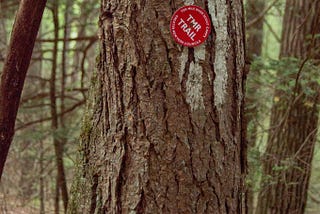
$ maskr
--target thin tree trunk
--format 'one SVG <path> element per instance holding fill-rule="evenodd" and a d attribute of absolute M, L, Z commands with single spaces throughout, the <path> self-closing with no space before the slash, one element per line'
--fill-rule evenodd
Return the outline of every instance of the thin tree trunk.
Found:
<path fill-rule="evenodd" d="M 54 204 L 54 212 L 55 214 L 59 214 L 60 212 L 60 198 L 59 177 L 60 176 L 56 175 L 55 184 L 55 189 Z"/>
<path fill-rule="evenodd" d="M 62 59 L 62 65 L 61 69 L 62 73 L 61 78 L 61 102 L 60 111 L 63 112 L 65 111 L 65 89 L 67 74 L 67 50 L 69 46 L 69 42 L 67 40 L 70 34 L 69 27 L 69 13 L 70 1 L 66 0 L 65 4 L 66 6 L 64 16 L 65 17 L 64 22 L 64 30 L 63 34 L 64 42 L 63 40 Z M 62 128 L 65 128 L 64 117 L 64 115 L 61 115 L 60 119 Z M 65 137 L 63 140 L 64 143 L 62 144 L 65 144 L 67 139 Z"/>
<path fill-rule="evenodd" d="M 40 209 L 40 214 L 45 214 L 45 204 L 44 185 L 44 163 L 43 165 L 44 159 L 44 151 L 43 142 L 44 141 L 40 140 L 40 158 L 39 156 L 40 170 L 39 183 L 40 183 L 39 187 Z"/>
<path fill-rule="evenodd" d="M 315 35 L 319 33 L 320 17 L 320 1 L 316 0 L 287 0 L 283 25 L 282 41 L 280 58 L 294 57 L 300 60 L 300 68 L 297 74 L 286 76 L 282 73 L 278 72 L 278 78 L 282 80 L 282 85 L 288 87 L 288 92 L 282 89 L 276 89 L 274 103 L 272 108 L 271 125 L 266 152 L 263 161 L 263 167 L 264 177 L 269 179 L 262 183 L 261 191 L 259 195 L 258 214 L 276 213 L 290 213 L 303 214 L 306 206 L 308 188 L 311 169 L 311 165 L 316 137 L 319 113 L 318 105 L 319 103 L 319 85 L 314 81 L 312 76 L 306 77 L 310 72 L 307 68 L 307 61 L 314 59 L 319 59 L 320 54 L 315 52 L 315 48 L 320 44 Z M 289 81 L 295 81 L 295 85 L 289 89 Z M 306 88 L 310 88 L 311 92 L 306 91 Z"/>
<path fill-rule="evenodd" d="M 1 78 L 0 89 L 0 180 L 1 178 L 4 166 L 12 139 L 13 139 L 15 122 L 20 100 L 21 94 L 32 53 L 32 52 L 46 2 L 46 0 L 22 0 L 18 11 L 14 25 L 6 59 Z"/>
<path fill-rule="evenodd" d="M 63 37 L 64 37 L 62 55 L 62 66 L 61 73 L 62 71 L 61 80 L 61 104 L 60 108 L 61 112 L 65 112 L 65 90 L 67 74 L 67 54 L 68 44 L 67 38 L 68 38 L 70 34 L 68 29 L 69 25 L 69 13 L 70 1 L 66 0 L 65 5 L 66 5 L 65 12 L 65 19 Z M 68 193 L 67 189 L 65 173 L 63 173 L 64 179 L 63 179 L 64 184 L 61 188 L 62 197 L 64 205 L 64 209 L 66 213 L 68 202 Z M 62 152 L 64 151 L 63 146 L 64 148 L 67 142 L 67 138 L 66 135 L 62 135 L 60 143 L 62 148 Z M 63 128 L 65 133 L 66 132 L 66 128 L 65 123 L 64 114 L 61 114 L 60 119 L 62 130 Z"/>
<path fill-rule="evenodd" d="M 56 159 L 57 169 L 57 180 L 58 178 L 57 184 L 60 190 L 57 194 L 61 193 L 65 211 L 66 211 L 68 202 L 68 194 L 66 181 L 65 174 L 63 159 L 63 145 L 61 141 L 58 137 L 56 133 L 59 127 L 58 120 L 57 108 L 56 99 L 56 74 L 57 70 L 58 50 L 59 26 L 58 9 L 59 3 L 58 1 L 54 1 L 53 9 L 54 35 L 55 40 L 54 45 L 53 51 L 52 68 L 50 83 L 50 95 L 52 124 L 53 134 L 53 141 Z M 57 208 L 60 206 L 56 203 L 55 208 Z"/>
<path fill-rule="evenodd" d="M 81 139 L 81 157 L 78 167 L 78 173 L 71 193 L 72 197 L 68 213 L 228 213 L 243 214 L 243 182 L 246 166 L 243 115 L 243 86 L 245 78 L 244 65 L 244 30 L 242 1 L 197 1 L 197 5 L 206 9 L 210 14 L 216 35 L 211 35 L 205 44 L 195 48 L 186 48 L 176 44 L 170 35 L 169 24 L 173 12 L 184 4 L 167 1 L 141 1 L 135 0 L 118 2 L 102 0 L 100 17 L 100 54 L 98 58 L 98 71 L 92 81 L 93 88 L 90 95 L 89 108 L 84 124 Z"/>
<path fill-rule="evenodd" d="M 254 148 L 257 138 L 257 128 L 258 126 L 257 121 L 259 120 L 258 116 L 259 112 L 258 101 L 260 98 L 256 89 L 261 86 L 257 84 L 257 79 L 259 79 L 260 73 L 259 69 L 254 69 L 250 68 L 250 70 L 248 74 L 248 78 L 246 90 L 246 102 L 245 114 L 247 126 L 248 153 L 250 156 L 250 150 Z M 246 60 L 249 65 L 258 57 L 261 56 L 262 47 L 263 43 L 263 23 L 264 19 L 263 16 L 260 20 L 246 29 L 247 40 L 246 41 L 246 50 L 247 56 Z M 255 194 L 254 189 L 255 183 L 257 182 L 256 173 L 257 169 L 256 162 L 252 162 L 248 161 L 247 196 L 248 214 L 252 214 L 254 211 L 254 198 Z M 254 20 L 260 15 L 261 11 L 264 11 L 265 5 L 265 0 L 247 0 L 246 7 L 246 18 L 247 24 Z"/>

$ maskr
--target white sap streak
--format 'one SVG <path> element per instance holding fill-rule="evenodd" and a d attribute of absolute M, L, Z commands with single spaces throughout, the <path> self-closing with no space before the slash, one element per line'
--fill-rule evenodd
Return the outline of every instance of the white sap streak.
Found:
<path fill-rule="evenodd" d="M 216 76 L 214 82 L 214 88 L 215 104 L 218 108 L 225 102 L 226 91 L 226 87 L 228 79 L 227 66 L 227 58 L 229 43 L 228 37 L 227 22 L 228 18 L 227 13 L 227 6 L 225 0 L 217 0 L 215 1 L 208 1 L 209 12 L 212 18 L 212 23 L 214 27 L 216 32 L 215 51 L 215 59 L 214 64 L 215 72 Z"/>

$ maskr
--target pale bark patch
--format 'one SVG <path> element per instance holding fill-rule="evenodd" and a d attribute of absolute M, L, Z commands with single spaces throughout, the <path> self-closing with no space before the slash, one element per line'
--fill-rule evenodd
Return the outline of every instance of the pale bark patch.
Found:
<path fill-rule="evenodd" d="M 203 82 L 202 81 L 203 69 L 201 65 L 201 61 L 205 60 L 205 51 L 206 53 L 204 46 L 201 46 L 194 48 L 194 62 L 191 62 L 188 69 L 189 71 L 186 83 L 186 91 L 187 95 L 186 98 L 187 103 L 190 105 L 192 111 L 200 110 L 205 108 L 204 105 L 203 97 L 202 92 L 202 86 Z M 179 75 L 180 83 L 184 82 L 183 81 L 183 77 L 185 73 L 188 60 L 188 48 L 184 48 L 181 54 L 180 59 L 180 68 Z"/>
<path fill-rule="evenodd" d="M 204 46 L 199 46 L 201 47 L 197 47 L 194 49 L 195 57 L 195 62 L 190 63 L 188 79 L 186 83 L 187 95 L 186 101 L 190 106 L 192 111 L 200 110 L 205 108 L 203 99 L 202 88 L 203 83 L 202 82 L 203 67 L 199 64 L 202 62 L 200 61 L 205 59 L 205 50 Z"/>
<path fill-rule="evenodd" d="M 227 6 L 224 0 L 218 0 L 216 1 L 208 1 L 209 12 L 212 18 L 212 23 L 214 28 L 216 32 L 215 51 L 215 59 L 214 63 L 216 78 L 215 76 L 214 84 L 215 106 L 221 106 L 225 101 L 227 82 L 228 80 L 227 63 L 228 47 L 230 46 L 227 26 L 228 16 Z"/>

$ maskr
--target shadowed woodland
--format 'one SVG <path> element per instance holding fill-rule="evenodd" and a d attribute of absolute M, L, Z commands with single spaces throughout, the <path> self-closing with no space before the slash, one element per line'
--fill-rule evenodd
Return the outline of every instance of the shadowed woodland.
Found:
<path fill-rule="evenodd" d="M 67 0 L 0 0 L 0 207 L 0 214 L 119 213 L 188 213 L 309 214 L 320 214 L 320 149 L 318 129 L 319 122 L 320 82 L 320 0 L 190 0 L 162 1 L 125 0 L 121 1 Z M 179 7 L 194 4 L 207 11 L 213 28 L 206 42 L 194 48 L 178 45 L 170 35 L 170 18 Z"/>

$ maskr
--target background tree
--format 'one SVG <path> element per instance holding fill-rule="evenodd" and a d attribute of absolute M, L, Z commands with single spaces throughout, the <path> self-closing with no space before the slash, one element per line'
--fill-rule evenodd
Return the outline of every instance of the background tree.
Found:
<path fill-rule="evenodd" d="M 58 51 L 59 29 L 59 1 L 53 1 L 52 9 L 52 13 L 54 26 L 54 37 L 52 57 L 52 67 L 50 79 L 50 102 L 51 122 L 53 133 L 53 143 L 55 152 L 57 171 L 56 185 L 55 208 L 55 213 L 58 214 L 59 212 L 59 197 L 61 192 L 62 199 L 65 211 L 66 211 L 68 202 L 68 193 L 65 172 L 63 156 L 64 141 L 62 143 L 62 139 L 57 136 L 57 131 L 60 125 L 59 122 L 58 110 L 57 101 L 56 91 L 57 87 L 56 85 L 58 62 Z M 61 91 L 61 101 L 64 106 L 64 87 Z M 65 78 L 61 78 L 63 79 L 62 83 L 65 84 Z M 63 45 L 67 44 L 66 43 L 65 38 Z M 62 67 L 64 70 L 65 62 Z M 61 76 L 65 75 L 63 72 Z M 65 70 L 62 71 L 65 72 Z"/>
<path fill-rule="evenodd" d="M 261 214 L 268 213 L 303 213 L 306 205 L 308 187 L 311 170 L 311 165 L 316 137 L 318 121 L 319 85 L 313 78 L 314 68 L 314 60 L 319 60 L 319 53 L 317 49 L 320 41 L 316 35 L 320 32 L 318 27 L 320 23 L 320 2 L 313 0 L 304 1 L 296 0 L 291 1 L 287 0 L 283 24 L 283 30 L 280 57 L 282 61 L 277 65 L 278 71 L 278 77 L 281 83 L 276 89 L 272 111 L 270 129 L 266 153 L 264 154 L 263 171 L 266 178 L 260 193 L 257 213 Z"/>
<path fill-rule="evenodd" d="M 194 48 L 186 48 L 176 44 L 171 37 L 169 29 L 170 19 L 174 11 L 184 5 L 155 1 L 128 1 L 116 2 L 102 1 L 100 16 L 100 51 L 96 76 L 92 81 L 92 89 L 81 137 L 81 156 L 68 213 L 93 213 L 97 212 L 124 213 L 134 212 L 145 213 L 243 213 L 242 204 L 243 177 L 246 169 L 243 118 L 244 50 L 244 39 L 242 1 L 225 2 L 221 1 L 197 2 L 198 5 L 206 9 L 211 16 L 216 36 L 212 34 L 204 45 Z"/>
<path fill-rule="evenodd" d="M 256 90 L 261 83 L 260 76 L 260 70 L 253 67 L 249 68 L 249 65 L 248 68 L 249 69 L 246 91 L 246 105 L 245 112 L 247 128 L 248 154 L 248 161 L 249 173 L 247 179 L 247 199 L 248 213 L 252 214 L 254 210 L 255 184 L 257 181 L 257 161 L 252 153 L 254 153 L 255 144 L 257 140 L 258 125 L 259 117 L 259 98 L 260 100 L 259 92 Z M 260 57 L 261 57 L 263 44 L 263 28 L 265 8 L 265 0 L 247 0 L 246 5 L 246 32 L 247 36 L 246 43 L 246 60 L 247 64 L 251 65 L 253 61 Z"/>
<path fill-rule="evenodd" d="M 16 16 L 16 20 L 14 25 L 6 59 L 1 77 L 0 88 L 0 180 L 1 178 L 4 166 L 13 137 L 16 117 L 18 110 L 21 95 L 27 71 L 29 66 L 33 48 L 39 28 L 46 2 L 45 0 L 39 1 L 27 0 L 23 0 L 20 4 L 19 10 Z"/>

